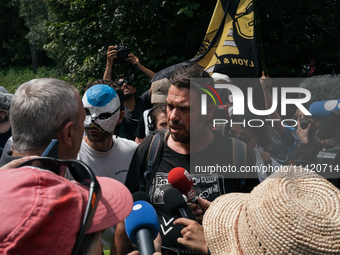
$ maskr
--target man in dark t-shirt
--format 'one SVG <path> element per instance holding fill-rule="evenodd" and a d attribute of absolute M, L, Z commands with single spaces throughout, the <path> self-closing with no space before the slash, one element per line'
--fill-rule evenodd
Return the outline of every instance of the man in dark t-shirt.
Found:
<path fill-rule="evenodd" d="M 149 92 L 149 90 L 143 93 L 141 97 L 135 99 L 134 96 L 136 89 L 133 85 L 126 84 L 126 81 L 122 80 L 118 80 L 117 84 L 120 85 L 120 81 L 125 82 L 121 86 L 124 92 L 124 96 L 125 104 L 124 108 L 125 112 L 123 121 L 116 127 L 116 133 L 120 137 L 135 141 L 135 132 L 139 121 L 144 111 L 152 107 Z"/>
<path fill-rule="evenodd" d="M 219 173 L 195 172 L 196 166 L 226 166 L 235 165 L 235 149 L 232 139 L 215 133 L 209 128 L 208 123 L 215 111 L 215 106 L 213 102 L 208 104 L 206 116 L 201 114 L 200 99 L 200 91 L 190 87 L 190 78 L 207 78 L 211 77 L 199 66 L 194 64 L 186 67 L 179 67 L 169 79 L 171 83 L 166 101 L 167 105 L 167 118 L 170 135 L 165 136 L 164 144 L 156 174 L 148 181 L 152 182 L 150 189 L 144 191 L 150 194 L 150 199 L 159 217 L 160 231 L 162 238 L 162 246 L 169 250 L 174 250 L 179 254 L 207 254 L 208 250 L 204 237 L 202 226 L 197 223 L 194 216 L 188 211 L 190 219 L 184 221 L 188 223 L 174 224 L 177 217 L 170 214 L 165 208 L 163 197 L 164 191 L 171 187 L 167 180 L 168 173 L 175 167 L 183 167 L 189 171 L 194 182 L 193 188 L 197 196 L 212 201 L 220 195 L 231 192 L 249 192 L 258 182 L 258 178 L 240 180 L 234 176 L 229 178 L 225 174 Z M 152 137 L 148 138 L 140 144 L 135 153 L 131 163 L 125 184 L 133 194 L 140 189 L 140 181 L 144 176 L 149 147 Z M 131 246 L 124 233 L 124 223 L 120 223 L 117 227 L 114 243 L 118 254 L 127 254 Z M 253 162 L 249 150 L 244 143 L 239 143 L 244 150 L 242 161 L 244 166 L 252 166 Z"/>

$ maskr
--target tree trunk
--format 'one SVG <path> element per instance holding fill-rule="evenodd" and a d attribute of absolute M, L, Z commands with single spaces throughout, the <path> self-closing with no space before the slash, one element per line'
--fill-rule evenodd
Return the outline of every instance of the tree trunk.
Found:
<path fill-rule="evenodd" d="M 39 66 L 39 58 L 38 53 L 36 49 L 36 45 L 34 44 L 30 44 L 31 53 L 32 63 L 34 70 L 38 70 L 37 69 Z"/>

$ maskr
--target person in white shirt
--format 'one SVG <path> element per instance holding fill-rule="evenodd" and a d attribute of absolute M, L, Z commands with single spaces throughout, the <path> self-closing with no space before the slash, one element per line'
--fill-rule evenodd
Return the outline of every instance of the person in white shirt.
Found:
<path fill-rule="evenodd" d="M 85 163 L 92 169 L 96 176 L 110 177 L 124 183 L 132 157 L 138 145 L 133 141 L 123 138 L 114 135 L 115 127 L 124 119 L 124 97 L 122 89 L 114 84 L 111 80 L 99 80 L 90 84 L 82 99 L 84 106 L 86 115 L 84 123 L 85 133 L 77 159 L 81 160 Z M 111 242 L 114 234 L 114 226 L 104 232 L 102 236 L 102 241 L 104 249 L 110 249 Z"/>

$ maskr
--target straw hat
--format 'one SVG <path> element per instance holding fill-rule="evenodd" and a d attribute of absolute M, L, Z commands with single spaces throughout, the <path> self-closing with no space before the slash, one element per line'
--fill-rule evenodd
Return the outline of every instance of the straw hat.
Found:
<path fill-rule="evenodd" d="M 204 215 L 203 224 L 205 237 L 212 255 L 238 254 L 242 255 L 255 254 L 340 254 L 340 191 L 325 179 L 314 173 L 308 172 L 302 168 L 294 168 L 290 166 L 285 166 L 286 172 L 278 172 L 273 174 L 258 186 L 249 194 L 232 193 L 218 197 L 210 206 Z"/>

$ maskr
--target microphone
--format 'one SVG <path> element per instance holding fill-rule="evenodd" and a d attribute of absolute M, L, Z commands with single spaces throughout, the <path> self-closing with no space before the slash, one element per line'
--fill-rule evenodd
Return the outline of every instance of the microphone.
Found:
<path fill-rule="evenodd" d="M 126 232 L 130 240 L 135 244 L 136 244 L 141 255 L 149 255 L 155 252 L 153 241 L 157 236 L 159 231 L 159 223 L 156 211 L 150 203 L 143 201 L 139 200 L 139 201 L 134 202 L 132 211 L 129 216 L 125 220 L 125 226 Z"/>
<path fill-rule="evenodd" d="M 309 112 L 313 115 L 311 117 L 315 120 L 320 120 L 324 121 L 330 114 L 333 110 L 339 110 L 340 108 L 340 99 L 338 100 L 332 100 L 320 101 L 312 103 L 309 108 Z"/>
<path fill-rule="evenodd" d="M 185 209 L 187 206 L 187 204 L 181 193 L 178 189 L 174 188 L 168 188 L 164 193 L 163 198 L 166 208 L 171 214 L 176 215 L 179 217 L 189 218 L 187 214 Z"/>
<path fill-rule="evenodd" d="M 192 187 L 193 187 L 193 181 L 188 171 L 181 167 L 175 167 L 169 172 L 168 177 L 168 181 L 173 187 L 177 189 L 188 198 L 189 202 L 194 203 L 196 204 L 197 208 L 202 210 L 202 215 L 204 214 L 204 210 L 200 206 L 196 197 L 196 195 Z"/>
<path fill-rule="evenodd" d="M 133 200 L 134 202 L 139 201 L 145 201 L 151 204 L 150 198 L 148 194 L 146 192 L 140 191 L 135 192 L 133 195 L 132 193 Z"/>
<path fill-rule="evenodd" d="M 193 202 L 197 204 L 196 194 L 192 188 L 193 184 L 193 181 L 188 171 L 181 167 L 175 167 L 169 172 L 168 177 L 168 181 L 173 187 L 177 189 L 188 198 L 189 202 Z"/>

